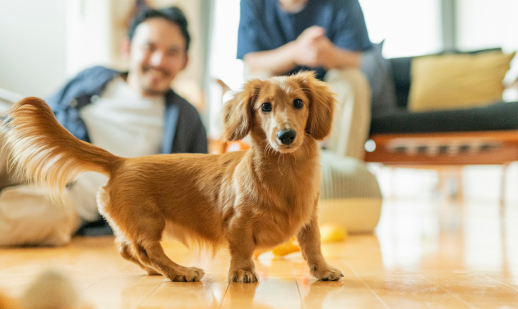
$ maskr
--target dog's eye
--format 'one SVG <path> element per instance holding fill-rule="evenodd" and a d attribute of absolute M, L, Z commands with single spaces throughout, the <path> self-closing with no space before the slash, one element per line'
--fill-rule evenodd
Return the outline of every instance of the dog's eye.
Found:
<path fill-rule="evenodd" d="M 303 101 L 300 99 L 295 99 L 293 103 L 294 108 L 299 109 L 301 109 L 303 106 Z"/>
<path fill-rule="evenodd" d="M 264 112 L 271 112 L 272 110 L 272 108 L 271 103 L 263 103 L 261 106 L 261 110 Z"/>

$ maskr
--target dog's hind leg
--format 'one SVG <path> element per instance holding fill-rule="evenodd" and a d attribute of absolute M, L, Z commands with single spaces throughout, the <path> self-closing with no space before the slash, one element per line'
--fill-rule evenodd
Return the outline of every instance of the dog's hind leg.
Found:
<path fill-rule="evenodd" d="M 152 211 L 144 212 L 142 207 L 132 203 L 121 204 L 120 198 L 111 199 L 110 195 L 110 191 L 106 185 L 98 191 L 97 198 L 99 210 L 108 221 L 112 227 L 117 237 L 116 241 L 119 246 L 119 251 L 122 257 L 137 264 L 151 275 L 157 274 L 161 274 L 173 281 L 198 281 L 203 277 L 204 273 L 202 269 L 191 267 L 191 268 L 180 266 L 169 259 L 165 254 L 160 244 L 162 233 L 165 227 L 165 222 L 158 219 L 160 215 Z M 155 209 L 154 205 L 149 205 L 144 209 Z M 121 215 L 121 209 L 126 209 L 125 215 Z M 115 204 L 111 201 L 117 201 Z"/>
<path fill-rule="evenodd" d="M 106 219 L 110 224 L 113 230 L 116 237 L 115 242 L 117 243 L 120 255 L 125 259 L 134 263 L 138 265 L 150 275 L 159 275 L 161 273 L 141 263 L 135 255 L 134 251 L 131 246 L 131 244 L 127 238 L 123 236 L 122 232 L 118 229 L 113 219 L 109 215 L 109 209 L 112 207 L 109 193 L 109 189 L 106 187 L 101 187 L 97 193 L 97 200 L 100 213 L 104 215 Z"/>
<path fill-rule="evenodd" d="M 118 243 L 119 252 L 123 258 L 134 263 L 138 265 L 150 275 L 161 275 L 161 273 L 154 269 L 141 263 L 135 255 L 135 254 L 129 241 L 122 236 L 117 236 L 116 241 L 117 245 Z"/>
<path fill-rule="evenodd" d="M 166 256 L 161 245 L 160 244 L 159 239 L 147 239 L 138 243 L 134 243 L 136 254 L 140 261 L 154 269 L 156 269 L 172 281 L 179 282 L 186 282 L 199 281 L 205 274 L 203 270 L 195 267 L 185 267 L 175 263 Z"/>
<path fill-rule="evenodd" d="M 130 200 L 122 198 L 124 195 L 121 194 L 114 196 L 114 192 L 109 190 L 107 185 L 98 191 L 97 198 L 100 212 L 109 222 L 116 234 L 120 252 L 123 257 L 139 265 L 150 274 L 154 274 L 154 270 L 168 278 L 172 281 L 199 281 L 204 275 L 204 270 L 193 267 L 186 267 L 176 264 L 166 256 L 160 243 L 165 226 L 165 222 L 158 211 L 158 207 L 149 201 L 134 199 Z"/>
<path fill-rule="evenodd" d="M 177 264 L 167 257 L 160 243 L 165 226 L 165 222 L 161 217 L 160 213 L 153 211 L 158 208 L 154 205 L 138 206 L 134 203 L 130 203 L 127 208 L 129 213 L 138 214 L 138 217 L 119 217 L 118 220 L 128 220 L 121 226 L 130 227 L 125 231 L 128 233 L 127 238 L 131 241 L 132 251 L 142 264 L 156 270 L 172 281 L 199 281 L 204 275 L 204 270 L 193 267 L 185 267 Z M 132 207 L 136 210 L 131 211 Z"/>

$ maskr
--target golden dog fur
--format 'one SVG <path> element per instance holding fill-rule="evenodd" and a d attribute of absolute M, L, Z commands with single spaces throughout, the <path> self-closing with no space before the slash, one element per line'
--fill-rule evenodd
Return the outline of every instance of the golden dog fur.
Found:
<path fill-rule="evenodd" d="M 139 265 L 150 274 L 161 274 L 173 281 L 198 281 L 204 276 L 202 269 L 177 265 L 165 255 L 160 243 L 164 232 L 185 240 L 209 244 L 215 246 L 228 245 L 231 255 L 229 282 L 254 282 L 258 280 L 253 261 L 254 250 L 273 247 L 296 235 L 312 275 L 321 280 L 338 280 L 343 276 L 340 270 L 327 264 L 321 253 L 319 229 L 317 223 L 317 208 L 320 192 L 320 172 L 318 140 L 322 140 L 330 133 L 336 101 L 326 84 L 314 78 L 313 73 L 301 73 L 288 77 L 275 77 L 265 81 L 252 80 L 224 106 L 223 122 L 224 136 L 229 141 L 241 140 L 249 133 L 251 138 L 251 150 L 218 155 L 186 154 L 156 155 L 136 158 L 122 158 L 75 138 L 57 122 L 51 110 L 42 99 L 26 98 L 15 104 L 3 124 L 11 160 L 21 175 L 60 192 L 68 184 L 83 172 L 96 171 L 109 177 L 108 183 L 99 190 L 97 199 L 100 211 L 114 229 L 121 256 Z M 285 144 L 276 135 L 290 129 L 296 133 L 291 142 Z"/>

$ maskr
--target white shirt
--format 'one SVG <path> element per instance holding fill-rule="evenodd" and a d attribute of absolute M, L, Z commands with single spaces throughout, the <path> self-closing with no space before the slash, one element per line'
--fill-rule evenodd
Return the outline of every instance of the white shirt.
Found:
<path fill-rule="evenodd" d="M 145 156 L 160 153 L 162 141 L 165 109 L 165 97 L 161 96 L 150 98 L 144 97 L 132 90 L 129 86 L 121 77 L 117 77 L 109 83 L 100 97 L 80 111 L 81 116 L 85 122 L 91 143 L 108 151 L 118 156 L 127 157 Z M 69 190 L 80 218 L 90 221 L 97 219 L 99 215 L 95 198 L 96 191 L 107 182 L 107 178 L 101 174 L 93 172 L 89 172 L 80 176 Z"/>
<path fill-rule="evenodd" d="M 164 96 L 150 98 L 144 97 L 132 90 L 129 86 L 121 77 L 117 77 L 109 83 L 101 96 L 96 101 L 82 109 L 80 113 L 86 125 L 91 143 L 108 151 L 118 156 L 127 157 L 134 157 L 150 155 L 159 153 L 162 141 L 165 107 Z"/>

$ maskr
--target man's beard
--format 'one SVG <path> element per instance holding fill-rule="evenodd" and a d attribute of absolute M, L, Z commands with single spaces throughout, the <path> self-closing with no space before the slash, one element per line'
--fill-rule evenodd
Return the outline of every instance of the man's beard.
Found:
<path fill-rule="evenodd" d="M 145 92 L 148 95 L 154 96 L 158 95 L 162 95 L 166 93 L 166 92 L 170 90 L 170 85 L 168 85 L 161 89 L 154 89 L 149 87 L 146 83 L 145 78 L 141 83 L 141 87 Z M 152 70 L 159 72 L 160 72 L 160 78 L 169 79 L 171 72 L 168 71 L 160 68 L 156 68 L 149 66 L 145 66 L 143 70 L 144 75 L 149 74 L 150 74 L 149 71 Z M 150 73 L 153 74 L 155 73 Z"/>
<path fill-rule="evenodd" d="M 171 72 L 168 70 L 157 67 L 149 66 L 150 65 L 142 67 L 142 71 L 145 75 L 146 74 L 150 71 L 154 72 L 158 72 L 160 73 L 162 78 L 168 78 L 171 76 Z"/>
<path fill-rule="evenodd" d="M 143 84 L 142 83 L 141 87 L 147 95 L 152 96 L 164 95 L 164 94 L 170 90 L 170 87 L 166 87 L 165 89 L 152 89 Z"/>

